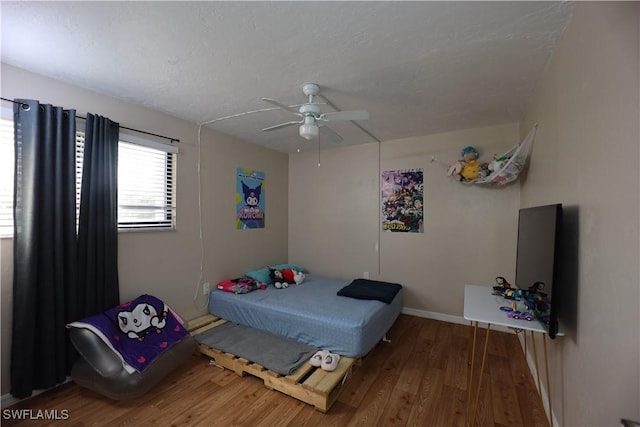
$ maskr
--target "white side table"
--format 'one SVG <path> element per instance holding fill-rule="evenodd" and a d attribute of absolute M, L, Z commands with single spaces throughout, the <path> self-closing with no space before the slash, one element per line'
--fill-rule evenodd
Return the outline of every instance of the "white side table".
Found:
<path fill-rule="evenodd" d="M 534 333 L 541 333 L 543 337 L 546 381 L 547 385 L 547 393 L 551 427 L 553 427 L 551 404 L 551 393 L 549 383 L 549 372 L 546 339 L 546 331 L 542 324 L 537 320 L 528 321 L 520 319 L 513 319 L 508 317 L 506 312 L 500 310 L 500 306 L 508 306 L 512 303 L 501 296 L 492 295 L 492 287 L 473 285 L 465 285 L 464 302 L 464 319 L 473 322 L 473 341 L 471 353 L 471 365 L 468 386 L 468 393 L 466 407 L 466 425 L 470 426 L 476 423 L 479 397 L 485 363 L 490 331 L 492 325 L 500 326 L 518 330 L 530 331 L 532 339 L 539 391 L 540 389 L 540 382 Z M 477 388 L 474 401 L 472 419 L 469 415 L 473 382 L 475 375 L 475 355 L 477 331 L 479 323 L 483 323 L 487 325 Z M 563 336 L 563 332 L 559 330 L 555 336 Z"/>

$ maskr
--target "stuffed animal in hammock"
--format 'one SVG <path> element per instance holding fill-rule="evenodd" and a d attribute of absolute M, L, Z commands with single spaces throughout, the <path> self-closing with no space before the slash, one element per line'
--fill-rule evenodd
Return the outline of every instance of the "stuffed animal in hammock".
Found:
<path fill-rule="evenodd" d="M 467 146 L 462 149 L 461 154 L 461 159 L 451 165 L 448 171 L 448 176 L 452 176 L 461 181 L 471 181 L 488 176 L 490 172 L 487 163 L 482 163 L 478 161 L 479 153 L 475 147 L 471 146 Z"/>
<path fill-rule="evenodd" d="M 470 181 L 476 179 L 480 177 L 480 163 L 478 162 L 479 152 L 474 146 L 468 146 L 463 149 L 461 153 L 463 166 L 460 175 L 466 180 Z"/>

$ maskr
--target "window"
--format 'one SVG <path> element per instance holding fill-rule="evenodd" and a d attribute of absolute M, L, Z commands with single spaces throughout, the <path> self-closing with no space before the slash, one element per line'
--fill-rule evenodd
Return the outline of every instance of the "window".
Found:
<path fill-rule="evenodd" d="M 121 132 L 119 146 L 118 171 L 118 230 L 151 230 L 175 228 L 175 157 L 177 151 L 176 147 L 148 140 Z M 14 148 L 13 121 L 2 117 L 0 121 L 0 236 L 5 237 L 13 236 L 13 184 Z M 76 191 L 77 219 L 79 210 L 82 170 L 82 162 L 84 151 L 84 132 L 76 132 Z"/>
<path fill-rule="evenodd" d="M 14 138 L 13 121 L 2 117 L 0 120 L 0 236 L 4 237 L 13 236 L 13 210 L 14 174 Z"/>
<path fill-rule="evenodd" d="M 124 141 L 120 141 L 118 159 L 118 221 L 119 229 L 173 229 L 175 222 L 174 171 L 175 153 L 152 147 Z"/>

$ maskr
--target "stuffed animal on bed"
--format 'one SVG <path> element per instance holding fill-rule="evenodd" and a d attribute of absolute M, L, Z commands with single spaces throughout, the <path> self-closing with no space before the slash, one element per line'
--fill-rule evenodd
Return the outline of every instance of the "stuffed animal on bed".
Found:
<path fill-rule="evenodd" d="M 274 285 L 278 289 L 282 289 L 286 288 L 291 284 L 299 284 L 303 282 L 305 275 L 301 272 L 291 269 L 284 269 L 280 270 L 269 268 L 269 273 Z"/>
<path fill-rule="evenodd" d="M 300 284 L 304 281 L 305 277 L 306 277 L 304 273 L 300 271 L 295 271 L 294 269 L 294 279 L 295 283 L 299 285 Z"/>
<path fill-rule="evenodd" d="M 269 268 L 269 274 L 273 282 L 274 287 L 278 289 L 283 289 L 288 287 L 288 283 L 284 278 L 284 276 L 281 270 L 280 270 Z"/>

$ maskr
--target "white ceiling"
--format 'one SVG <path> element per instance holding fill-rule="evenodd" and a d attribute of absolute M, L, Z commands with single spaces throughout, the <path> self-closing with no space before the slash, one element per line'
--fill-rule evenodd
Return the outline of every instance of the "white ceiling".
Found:
<path fill-rule="evenodd" d="M 316 2 L 0 2 L 3 62 L 199 124 L 235 114 L 274 107 L 260 99 L 267 96 L 289 106 L 306 102 L 300 84 L 313 81 L 321 86 L 321 94 L 342 110 L 368 110 L 371 120 L 358 122 L 370 134 L 382 141 L 433 133 L 517 121 L 570 18 L 573 5 L 569 2 L 400 2 L 396 1 Z M 265 133 L 260 129 L 299 118 L 288 112 L 275 109 L 212 122 L 208 127 L 247 141 L 285 152 L 317 148 L 317 144 L 300 138 L 296 126 Z M 342 144 L 368 143 L 376 140 L 350 122 L 331 122 L 330 127 L 344 137 Z M 322 105 L 322 112 L 333 111 L 328 105 Z"/>

